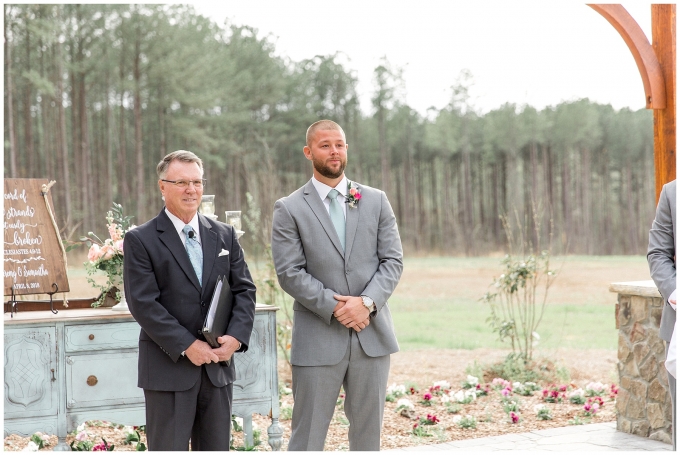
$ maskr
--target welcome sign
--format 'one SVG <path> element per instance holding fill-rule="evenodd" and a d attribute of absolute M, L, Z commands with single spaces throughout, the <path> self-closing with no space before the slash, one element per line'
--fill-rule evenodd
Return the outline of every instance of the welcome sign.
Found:
<path fill-rule="evenodd" d="M 69 291 L 66 267 L 60 243 L 61 241 L 50 216 L 46 203 L 47 199 L 53 214 L 54 208 L 49 191 L 46 198 L 42 194 L 42 186 L 48 184 L 48 179 L 4 179 L 4 208 L 3 212 L 4 232 L 4 296 L 10 296 L 14 287 L 14 295 L 51 293 L 57 289 L 52 285 L 57 284 L 59 293 Z"/>

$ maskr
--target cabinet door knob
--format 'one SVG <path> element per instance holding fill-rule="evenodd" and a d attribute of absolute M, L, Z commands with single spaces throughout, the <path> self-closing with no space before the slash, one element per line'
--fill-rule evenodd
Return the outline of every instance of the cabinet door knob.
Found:
<path fill-rule="evenodd" d="M 51 371 L 52 379 L 51 379 L 53 382 L 56 381 L 55 373 L 55 369 L 51 369 Z"/>
<path fill-rule="evenodd" d="M 90 339 L 88 340 L 94 340 L 95 337 L 94 334 L 90 334 L 88 338 Z"/>
<path fill-rule="evenodd" d="M 97 376 L 91 375 L 87 378 L 87 381 L 86 381 L 89 386 L 95 386 L 98 382 Z"/>

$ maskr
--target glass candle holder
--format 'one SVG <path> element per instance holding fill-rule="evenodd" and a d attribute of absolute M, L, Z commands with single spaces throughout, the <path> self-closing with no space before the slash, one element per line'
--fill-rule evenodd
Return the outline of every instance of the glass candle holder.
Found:
<path fill-rule="evenodd" d="M 215 201 L 215 195 L 203 195 L 201 199 L 201 203 L 200 205 L 199 212 L 204 215 L 210 217 L 214 216 L 215 210 L 214 199 Z"/>
<path fill-rule="evenodd" d="M 225 211 L 226 219 L 226 224 L 228 224 L 232 226 L 237 231 L 241 231 L 241 211 Z"/>

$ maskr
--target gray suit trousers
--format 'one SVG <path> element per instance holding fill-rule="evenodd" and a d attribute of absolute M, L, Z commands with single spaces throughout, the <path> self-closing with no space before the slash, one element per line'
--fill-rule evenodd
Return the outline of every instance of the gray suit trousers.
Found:
<path fill-rule="evenodd" d="M 341 386 L 344 387 L 345 394 L 344 411 L 350 424 L 349 433 L 350 451 L 376 451 L 380 449 L 380 440 L 390 362 L 390 356 L 370 357 L 365 354 L 354 330 L 348 329 L 351 333 L 345 355 L 338 364 L 325 366 L 292 366 L 292 384 L 294 403 L 292 422 L 292 433 L 288 447 L 288 451 L 323 451 L 328 429 L 335 409 Z"/>
<path fill-rule="evenodd" d="M 676 450 L 676 378 L 667 372 L 668 381 L 669 385 L 669 391 L 671 396 L 672 408 L 672 436 L 673 450 Z M 670 342 L 666 342 L 666 358 L 670 346 Z"/>

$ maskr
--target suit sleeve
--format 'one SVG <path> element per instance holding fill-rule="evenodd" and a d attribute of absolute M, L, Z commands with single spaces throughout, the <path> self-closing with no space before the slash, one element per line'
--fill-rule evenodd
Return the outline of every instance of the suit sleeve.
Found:
<path fill-rule="evenodd" d="M 671 206 L 671 199 L 668 193 L 670 190 L 669 185 L 664 185 L 657 208 L 655 217 L 649 235 L 649 244 L 647 256 L 650 269 L 651 276 L 664 299 L 664 303 L 668 304 L 668 298 L 676 288 L 676 275 L 675 254 L 674 233 Z"/>
<path fill-rule="evenodd" d="M 369 297 L 375 302 L 377 313 L 381 310 L 395 289 L 400 279 L 403 269 L 403 252 L 395 216 L 385 193 L 381 191 L 381 210 L 378 229 L 378 248 L 377 253 L 379 261 L 379 267 L 361 294 Z"/>
<path fill-rule="evenodd" d="M 226 334 L 236 338 L 242 345 L 238 352 L 243 352 L 247 351 L 253 325 L 256 302 L 256 289 L 244 258 L 243 251 L 236 237 L 235 230 L 231 229 L 231 234 L 230 269 L 230 275 L 228 280 L 232 291 L 233 299 L 232 311 L 227 329 Z"/>
<path fill-rule="evenodd" d="M 322 319 L 326 324 L 330 325 L 333 317 L 333 311 L 337 303 L 333 297 L 335 291 L 325 288 L 324 284 L 306 272 L 306 261 L 302 243 L 296 223 L 282 200 L 278 200 L 275 204 L 272 225 L 272 254 L 279 283 L 282 289 L 310 311 Z"/>
<path fill-rule="evenodd" d="M 176 362 L 184 350 L 194 342 L 197 338 L 193 335 L 173 317 L 160 302 L 160 292 L 153 267 L 146 248 L 137 236 L 134 230 L 127 232 L 124 241 L 124 284 L 126 297 L 131 314 L 150 338 L 157 344 Z"/>

